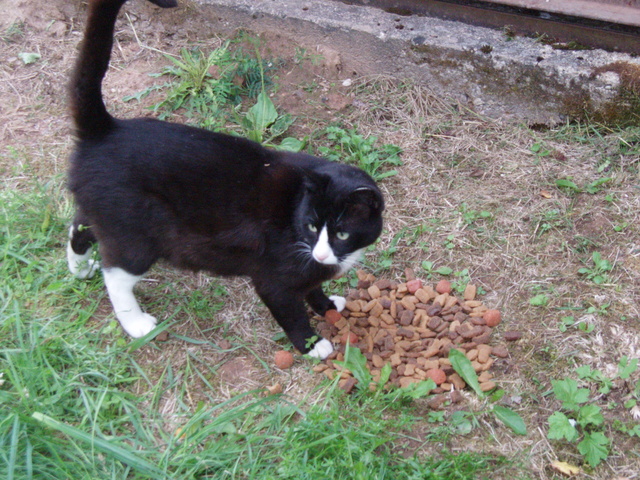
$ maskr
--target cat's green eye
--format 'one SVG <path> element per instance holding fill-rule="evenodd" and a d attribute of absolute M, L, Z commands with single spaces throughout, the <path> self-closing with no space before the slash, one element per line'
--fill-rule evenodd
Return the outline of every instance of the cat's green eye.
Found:
<path fill-rule="evenodd" d="M 312 224 L 308 224 L 308 227 L 311 232 L 316 233 L 317 233 L 317 227 Z"/>
<path fill-rule="evenodd" d="M 349 238 L 349 233 L 345 232 L 338 232 L 337 235 L 336 235 L 339 240 L 345 240 Z"/>

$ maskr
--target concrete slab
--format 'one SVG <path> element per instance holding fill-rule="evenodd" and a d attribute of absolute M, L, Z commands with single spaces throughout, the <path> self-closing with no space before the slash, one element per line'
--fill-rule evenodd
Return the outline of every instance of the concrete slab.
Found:
<path fill-rule="evenodd" d="M 431 87 L 435 93 L 459 101 L 483 115 L 532 123 L 555 124 L 583 114 L 596 115 L 600 112 L 618 112 L 630 107 L 625 91 L 640 89 L 640 60 L 629 55 L 598 50 L 558 50 L 529 38 L 513 38 L 501 31 L 433 18 L 413 16 L 401 16 L 366 6 L 349 5 L 329 0 L 195 0 L 203 14 L 210 15 L 222 31 L 245 28 L 257 33 L 276 32 L 295 41 L 303 47 L 330 50 L 340 57 L 337 63 L 338 75 L 347 78 L 364 75 L 385 74 L 416 81 Z"/>

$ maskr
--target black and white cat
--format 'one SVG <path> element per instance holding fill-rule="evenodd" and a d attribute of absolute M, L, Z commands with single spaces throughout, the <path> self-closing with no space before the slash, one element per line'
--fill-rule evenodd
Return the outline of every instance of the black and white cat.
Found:
<path fill-rule="evenodd" d="M 383 198 L 374 181 L 362 170 L 307 155 L 275 151 L 245 139 L 149 118 L 117 119 L 108 114 L 102 98 L 101 84 L 109 65 L 115 20 L 125 0 L 89 0 L 89 16 L 70 90 L 70 101 L 77 134 L 76 148 L 70 160 L 69 185 L 78 206 L 71 230 L 67 253 L 69 268 L 79 278 L 91 277 L 99 267 L 91 258 L 92 245 L 98 243 L 106 289 L 118 320 L 129 335 L 140 338 L 156 326 L 156 319 L 141 309 L 133 294 L 133 287 L 157 260 L 163 259 L 180 268 L 208 271 L 220 275 L 249 276 L 258 294 L 299 352 L 325 359 L 334 349 L 327 339 L 318 340 L 309 322 L 305 300 L 316 313 L 323 314 L 329 309 L 344 309 L 345 299 L 325 296 L 320 284 L 344 273 L 357 262 L 364 248 L 374 242 L 382 230 Z M 176 0 L 149 0 L 160 7 L 175 7 Z"/>

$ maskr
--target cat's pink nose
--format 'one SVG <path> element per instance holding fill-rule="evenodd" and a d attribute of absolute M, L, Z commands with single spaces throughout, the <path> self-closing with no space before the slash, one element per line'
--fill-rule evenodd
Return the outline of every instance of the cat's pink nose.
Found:
<path fill-rule="evenodd" d="M 320 262 L 321 262 L 325 260 L 329 257 L 329 253 L 323 254 L 316 253 L 315 256 L 316 260 Z"/>

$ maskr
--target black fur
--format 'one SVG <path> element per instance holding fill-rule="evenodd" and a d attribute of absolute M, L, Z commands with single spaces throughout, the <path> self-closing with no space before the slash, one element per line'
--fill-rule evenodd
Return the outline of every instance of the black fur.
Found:
<path fill-rule="evenodd" d="M 88 22 L 80 55 L 71 84 L 71 106 L 78 138 L 69 173 L 69 185 L 78 206 L 70 245 L 77 254 L 85 253 L 92 243 L 98 242 L 104 268 L 118 267 L 133 275 L 142 275 L 160 258 L 181 268 L 208 271 L 221 275 L 240 275 L 250 277 L 257 292 L 297 349 L 308 352 L 307 340 L 315 335 L 310 325 L 304 300 L 321 315 L 334 306 L 321 290 L 321 283 L 340 273 L 338 266 L 324 265 L 312 259 L 310 251 L 318 237 L 308 225 L 328 226 L 334 251 L 339 259 L 374 242 L 382 229 L 383 198 L 372 179 L 359 169 L 326 161 L 309 155 L 277 152 L 245 139 L 152 119 L 115 119 L 109 115 L 102 100 L 101 83 L 109 63 L 115 18 L 125 0 L 90 0 Z M 162 7 L 176 6 L 174 0 L 150 0 Z M 349 239 L 342 241 L 334 238 L 337 232 L 349 232 Z"/>

